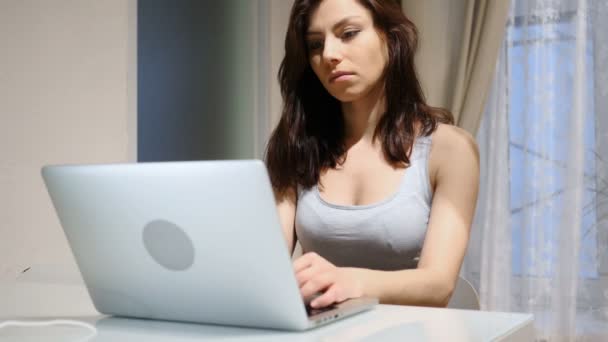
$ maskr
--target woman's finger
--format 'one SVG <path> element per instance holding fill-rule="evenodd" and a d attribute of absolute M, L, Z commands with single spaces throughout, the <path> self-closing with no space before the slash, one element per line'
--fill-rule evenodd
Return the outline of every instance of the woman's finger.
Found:
<path fill-rule="evenodd" d="M 310 304 L 313 308 L 325 307 L 340 301 L 338 296 L 339 292 L 337 284 L 334 284 L 328 288 L 323 294 L 313 300 Z"/>
<path fill-rule="evenodd" d="M 293 266 L 294 272 L 298 273 L 300 271 L 311 266 L 313 264 L 314 260 L 318 258 L 317 254 L 313 252 L 309 253 L 307 253 L 303 255 L 298 258 L 293 262 Z"/>
<path fill-rule="evenodd" d="M 298 282 L 298 287 L 300 287 L 312 278 L 314 278 L 315 274 L 319 272 L 319 268 L 311 266 L 300 271 L 295 274 L 297 282 Z"/>
<path fill-rule="evenodd" d="M 328 272 L 326 273 L 320 274 L 310 279 L 305 283 L 301 286 L 300 291 L 303 298 L 307 298 L 319 292 L 323 292 L 323 291 L 331 286 L 335 282 L 335 278 L 334 273 Z"/>

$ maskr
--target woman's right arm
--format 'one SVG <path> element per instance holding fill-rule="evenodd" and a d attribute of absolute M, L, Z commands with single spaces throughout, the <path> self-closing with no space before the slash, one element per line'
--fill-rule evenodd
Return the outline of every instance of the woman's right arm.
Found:
<path fill-rule="evenodd" d="M 283 232 L 290 254 L 293 254 L 294 248 L 296 242 L 295 225 L 296 201 L 297 201 L 296 190 L 291 189 L 286 191 L 281 195 L 275 193 L 276 204 L 280 222 Z"/>

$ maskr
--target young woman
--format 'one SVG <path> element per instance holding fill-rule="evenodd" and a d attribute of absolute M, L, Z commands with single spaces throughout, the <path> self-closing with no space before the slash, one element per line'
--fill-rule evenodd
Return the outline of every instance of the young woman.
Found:
<path fill-rule="evenodd" d="M 310 304 L 315 308 L 360 296 L 378 297 L 382 303 L 435 306 L 446 306 L 455 286 L 466 248 L 478 192 L 479 164 L 476 142 L 468 133 L 452 125 L 453 119 L 449 112 L 426 104 L 415 72 L 414 57 L 417 41 L 416 29 L 393 0 L 296 0 L 292 8 L 279 77 L 284 103 L 281 119 L 269 141 L 266 153 L 266 162 L 276 197 L 282 227 L 290 251 L 299 240 L 305 254 L 294 261 L 294 268 L 303 298 L 321 293 Z"/>

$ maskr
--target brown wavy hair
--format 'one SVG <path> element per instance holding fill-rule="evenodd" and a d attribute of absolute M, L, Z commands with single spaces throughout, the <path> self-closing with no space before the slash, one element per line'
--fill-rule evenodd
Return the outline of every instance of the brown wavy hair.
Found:
<path fill-rule="evenodd" d="M 344 125 L 340 102 L 328 93 L 314 73 L 310 65 L 305 37 L 311 15 L 323 0 L 296 0 L 292 8 L 285 40 L 285 56 L 281 63 L 278 75 L 283 101 L 282 115 L 276 128 L 272 133 L 266 148 L 265 160 L 273 188 L 278 195 L 298 186 L 308 188 L 318 183 L 321 171 L 335 167 L 345 161 L 346 154 Z M 408 152 L 415 139 L 415 122 L 421 123 L 421 136 L 431 135 L 439 122 L 453 124 L 453 116 L 449 111 L 427 105 L 417 76 L 414 61 L 418 38 L 416 27 L 404 14 L 399 4 L 393 0 L 356 0 L 370 11 L 376 29 L 382 32 L 388 48 L 388 61 L 384 74 L 384 86 L 386 102 L 386 111 L 378 122 L 373 139 L 380 139 L 386 160 L 395 167 L 403 167 L 410 164 Z"/>

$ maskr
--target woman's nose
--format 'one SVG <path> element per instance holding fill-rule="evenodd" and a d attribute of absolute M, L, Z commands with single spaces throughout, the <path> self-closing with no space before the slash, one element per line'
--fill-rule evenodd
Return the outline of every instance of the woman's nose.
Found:
<path fill-rule="evenodd" d="M 340 42 L 330 39 L 326 39 L 324 44 L 323 53 L 323 58 L 326 63 L 335 64 L 339 63 L 342 59 Z"/>

